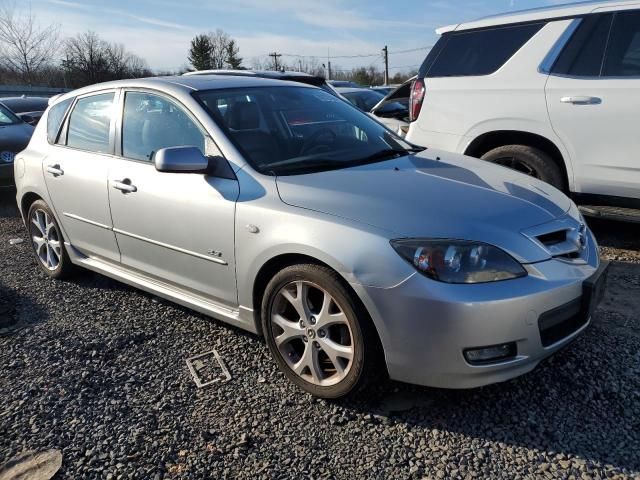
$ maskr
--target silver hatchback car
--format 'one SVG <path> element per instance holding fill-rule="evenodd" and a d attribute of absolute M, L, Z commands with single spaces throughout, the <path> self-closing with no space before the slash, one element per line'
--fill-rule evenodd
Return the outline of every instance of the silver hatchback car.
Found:
<path fill-rule="evenodd" d="M 400 381 L 445 388 L 469 388 L 509 379 L 532 370 L 541 360 L 569 343 L 588 326 L 592 310 L 602 296 L 607 266 L 600 265 L 596 241 L 574 205 L 565 195 L 544 183 L 505 168 L 462 156 L 414 147 L 364 113 L 319 88 L 276 80 L 227 76 L 196 76 L 123 81 L 92 86 L 66 94 L 53 102 L 39 124 L 28 147 L 15 160 L 16 197 L 41 270 L 54 279 L 66 276 L 77 266 L 93 270 L 265 337 L 277 365 L 292 382 L 313 395 L 337 399 L 387 375 Z"/>

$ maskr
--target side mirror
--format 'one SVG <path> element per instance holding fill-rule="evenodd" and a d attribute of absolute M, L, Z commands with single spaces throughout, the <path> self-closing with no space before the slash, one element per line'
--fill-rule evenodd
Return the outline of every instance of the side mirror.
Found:
<path fill-rule="evenodd" d="M 156 170 L 161 172 L 184 173 L 207 173 L 209 165 L 209 159 L 201 152 L 199 148 L 190 146 L 179 146 L 160 149 L 154 155 L 153 159 Z"/>
<path fill-rule="evenodd" d="M 37 120 L 33 117 L 27 114 L 20 114 L 19 117 L 26 123 L 31 125 L 35 125 L 36 121 Z"/>

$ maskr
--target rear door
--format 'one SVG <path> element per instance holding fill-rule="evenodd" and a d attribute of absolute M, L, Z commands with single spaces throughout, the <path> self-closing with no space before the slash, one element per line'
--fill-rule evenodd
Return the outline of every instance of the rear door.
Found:
<path fill-rule="evenodd" d="M 216 148 L 197 121 L 184 106 L 164 94 L 139 90 L 131 90 L 124 93 L 122 122 L 118 144 L 122 156 L 113 162 L 109 172 L 109 195 L 114 227 L 121 253 L 122 264 L 180 288 L 206 297 L 232 308 L 237 306 L 235 271 L 234 232 L 235 203 L 240 192 L 237 179 L 220 178 L 203 174 L 157 172 L 153 162 L 154 153 L 163 148 L 178 146 L 195 146 L 208 155 Z"/>
<path fill-rule="evenodd" d="M 603 14 L 585 17 L 554 65 L 546 87 L 546 95 L 549 113 L 553 128 L 570 153 L 574 169 L 574 191 L 583 193 L 632 198 L 640 198 L 640 10 Z"/>
<path fill-rule="evenodd" d="M 114 138 L 114 108 L 119 93 L 115 90 L 109 90 L 78 97 L 73 105 L 61 132 L 48 132 L 49 141 L 55 144 L 49 149 L 50 154 L 43 160 L 44 177 L 53 208 L 72 245 L 86 255 L 101 257 L 118 262 L 120 258 L 113 230 L 109 208 L 107 185 L 107 171 L 113 158 Z M 53 116 L 65 114 L 65 104 L 52 107 L 50 122 L 55 125 Z"/>

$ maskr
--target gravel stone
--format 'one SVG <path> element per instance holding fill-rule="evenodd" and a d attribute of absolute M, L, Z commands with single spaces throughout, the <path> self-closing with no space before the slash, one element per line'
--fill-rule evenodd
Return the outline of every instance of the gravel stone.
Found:
<path fill-rule="evenodd" d="M 448 391 L 401 384 L 383 380 L 364 394 L 346 401 L 332 402 L 314 399 L 298 390 L 280 374 L 261 339 L 96 274 L 85 272 L 66 282 L 51 281 L 38 271 L 28 243 L 9 245 L 9 239 L 26 236 L 10 195 L 0 198 L 0 305 L 11 305 L 11 315 L 24 327 L 0 336 L 0 463 L 27 450 L 60 449 L 64 458 L 57 478 L 233 479 L 309 479 L 538 478 L 638 478 L 640 474 L 640 271 L 640 227 L 610 222 L 590 222 L 600 240 L 602 257 L 613 260 L 607 295 L 590 328 L 580 338 L 527 375 L 505 383 L 467 391 Z M 216 347 L 233 375 L 232 381 L 200 390 L 193 384 L 184 359 Z"/>

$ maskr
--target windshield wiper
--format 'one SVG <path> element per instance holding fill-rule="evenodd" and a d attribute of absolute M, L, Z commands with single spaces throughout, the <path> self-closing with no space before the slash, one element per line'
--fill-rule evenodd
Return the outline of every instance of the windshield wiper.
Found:
<path fill-rule="evenodd" d="M 349 167 L 348 163 L 343 160 L 335 159 L 336 160 L 326 159 L 320 159 L 312 161 L 301 161 L 287 165 L 273 166 L 272 164 L 270 170 L 277 175 L 293 174 L 298 173 L 312 173 L 321 170 L 328 170 Z"/>
<path fill-rule="evenodd" d="M 357 165 L 368 163 L 389 159 L 393 159 L 413 152 L 411 149 L 402 149 L 387 149 L 381 150 L 373 154 L 363 158 L 355 162 Z"/>

